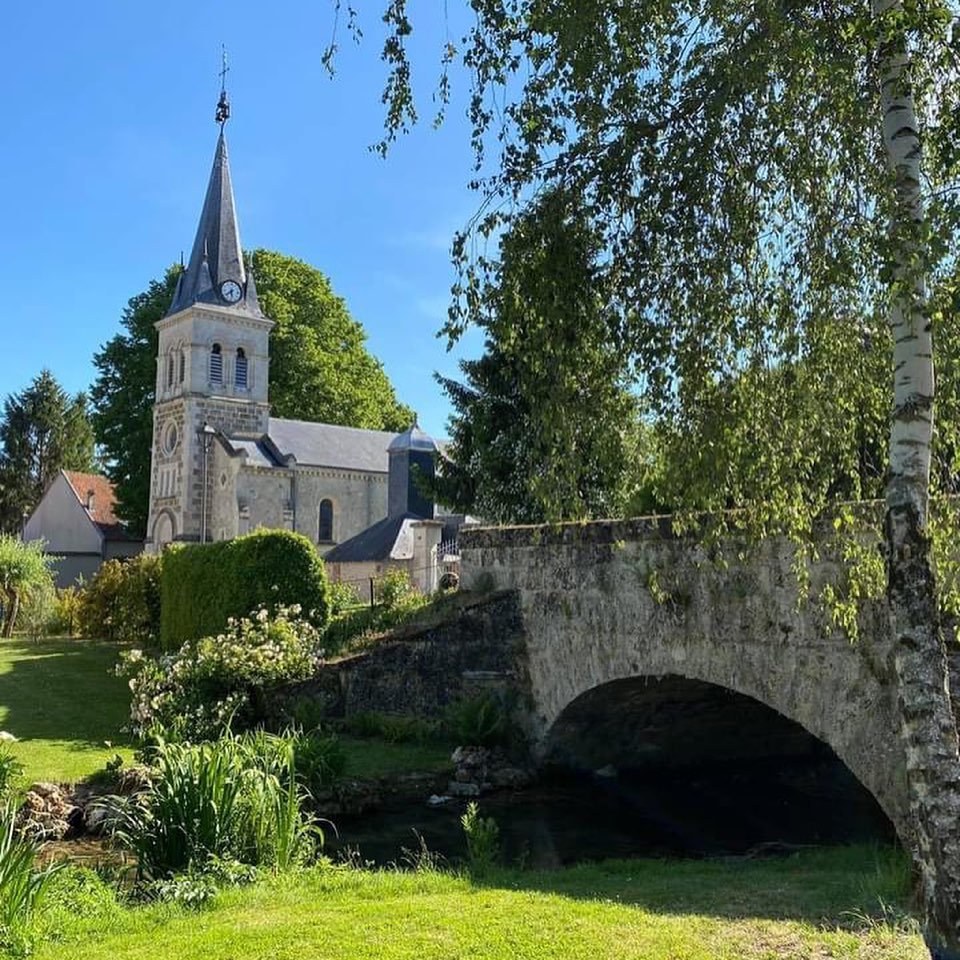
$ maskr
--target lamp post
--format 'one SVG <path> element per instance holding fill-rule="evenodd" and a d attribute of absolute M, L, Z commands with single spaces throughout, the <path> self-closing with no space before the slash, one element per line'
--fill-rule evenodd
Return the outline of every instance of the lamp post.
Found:
<path fill-rule="evenodd" d="M 216 433 L 216 429 L 205 421 L 203 425 L 197 432 L 202 444 L 202 479 L 201 504 L 200 542 L 204 544 L 207 540 L 207 514 L 208 492 L 208 454 L 211 440 Z"/>

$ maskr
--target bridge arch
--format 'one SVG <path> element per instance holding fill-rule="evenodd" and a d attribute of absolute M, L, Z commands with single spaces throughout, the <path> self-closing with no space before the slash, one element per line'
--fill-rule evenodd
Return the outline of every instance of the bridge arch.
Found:
<path fill-rule="evenodd" d="M 566 706 L 543 737 L 541 756 L 546 765 L 594 775 L 623 798 L 632 797 L 640 812 L 660 822 L 679 852 L 697 853 L 742 850 L 767 841 L 806 842 L 841 842 L 890 836 L 892 824 L 867 786 L 836 754 L 832 748 L 798 724 L 755 699 L 714 684 L 675 675 L 639 676 L 615 680 L 587 690 Z"/>
<path fill-rule="evenodd" d="M 697 539 L 675 537 L 655 518 L 549 527 L 493 528 L 462 532 L 462 584 L 515 591 L 523 623 L 529 733 L 537 756 L 543 760 L 552 748 L 551 732 L 565 710 L 587 692 L 640 677 L 677 677 L 722 688 L 751 699 L 795 723 L 827 745 L 874 797 L 905 843 L 912 847 L 905 763 L 899 735 L 899 709 L 890 668 L 890 633 L 882 603 L 862 612 L 859 641 L 854 643 L 831 623 L 817 602 L 798 602 L 793 547 L 782 541 L 766 540 L 744 554 L 731 550 L 728 564 L 710 563 Z M 812 588 L 837 579 L 839 564 L 826 547 L 809 572 Z"/>

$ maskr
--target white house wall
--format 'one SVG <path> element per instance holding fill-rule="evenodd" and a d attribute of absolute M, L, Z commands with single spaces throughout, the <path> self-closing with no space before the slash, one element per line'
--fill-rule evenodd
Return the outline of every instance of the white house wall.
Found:
<path fill-rule="evenodd" d="M 30 541 L 41 539 L 47 541 L 49 552 L 94 553 L 100 556 L 102 537 L 77 499 L 65 477 L 61 474 L 54 480 L 26 525 L 23 539 Z"/>
<path fill-rule="evenodd" d="M 57 587 L 63 587 L 75 582 L 79 576 L 90 577 L 100 566 L 102 555 L 102 538 L 64 476 L 60 473 L 52 483 L 24 527 L 24 539 L 28 541 L 44 540 L 46 544 L 46 552 L 62 556 L 55 568 Z"/>

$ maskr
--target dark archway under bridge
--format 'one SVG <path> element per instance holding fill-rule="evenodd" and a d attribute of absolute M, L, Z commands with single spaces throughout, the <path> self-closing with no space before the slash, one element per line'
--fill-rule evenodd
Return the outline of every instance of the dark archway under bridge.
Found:
<path fill-rule="evenodd" d="M 883 603 L 863 610 L 856 644 L 834 625 L 819 603 L 801 600 L 793 569 L 794 549 L 787 541 L 765 540 L 744 552 L 731 543 L 727 564 L 713 563 L 697 539 L 673 536 L 661 518 L 538 527 L 482 528 L 461 532 L 462 582 L 467 589 L 508 591 L 515 597 L 523 652 L 523 721 L 537 760 L 595 769 L 616 764 L 613 753 L 621 751 L 620 767 L 640 775 L 645 766 L 668 771 L 695 757 L 697 736 L 728 763 L 762 764 L 765 749 L 782 764 L 792 756 L 801 767 L 839 761 L 825 782 L 837 784 L 849 772 L 849 786 L 862 785 L 908 847 L 912 835 L 905 759 L 899 735 L 899 708 L 890 665 L 891 641 Z M 811 595 L 842 577 L 842 566 L 826 542 L 810 571 Z"/>
<path fill-rule="evenodd" d="M 618 679 L 585 692 L 565 708 L 552 726 L 542 748 L 542 765 L 551 781 L 591 780 L 609 811 L 658 838 L 660 852 L 692 856 L 790 851 L 804 845 L 894 840 L 894 828 L 876 801 L 828 745 L 798 725 L 753 699 L 715 685 L 674 676 Z"/>

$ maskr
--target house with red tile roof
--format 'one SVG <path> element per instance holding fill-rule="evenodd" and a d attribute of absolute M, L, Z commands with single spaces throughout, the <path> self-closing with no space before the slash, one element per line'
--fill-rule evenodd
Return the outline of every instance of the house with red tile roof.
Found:
<path fill-rule="evenodd" d="M 36 508 L 25 523 L 23 537 L 27 541 L 44 540 L 47 552 L 59 556 L 55 569 L 57 587 L 64 587 L 74 584 L 82 577 L 89 580 L 105 560 L 132 556 L 142 552 L 143 542 L 131 536 L 116 514 L 116 499 L 113 485 L 103 476 L 72 471 L 61 470 L 48 487 Z"/>

